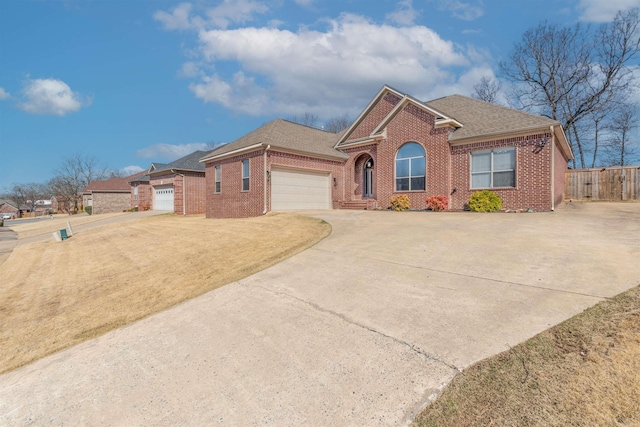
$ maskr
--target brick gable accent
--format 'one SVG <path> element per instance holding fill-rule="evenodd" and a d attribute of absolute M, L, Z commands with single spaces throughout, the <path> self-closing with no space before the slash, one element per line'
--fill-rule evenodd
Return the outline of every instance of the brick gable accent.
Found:
<path fill-rule="evenodd" d="M 392 93 L 387 93 L 372 109 L 356 128 L 352 132 L 350 136 L 349 134 L 348 140 L 350 140 L 367 137 L 373 131 L 401 100 L 402 98 Z"/>

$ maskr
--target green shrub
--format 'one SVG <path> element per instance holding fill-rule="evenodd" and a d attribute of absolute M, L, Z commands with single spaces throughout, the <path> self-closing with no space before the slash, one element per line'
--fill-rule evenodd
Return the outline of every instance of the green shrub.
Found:
<path fill-rule="evenodd" d="M 395 210 L 396 211 L 403 211 L 409 209 L 411 205 L 410 201 L 407 195 L 396 195 L 398 196 L 393 196 L 391 199 L 391 209 Z"/>
<path fill-rule="evenodd" d="M 92 215 L 92 206 L 85 206 L 84 208 L 85 212 L 89 214 L 90 215 Z"/>
<path fill-rule="evenodd" d="M 443 195 L 439 195 L 437 196 L 433 196 L 426 199 L 426 202 L 429 207 L 434 211 L 438 211 L 445 210 L 448 208 L 448 197 Z"/>
<path fill-rule="evenodd" d="M 500 210 L 502 207 L 502 201 L 500 197 L 494 192 L 487 190 L 481 190 L 483 191 L 474 192 L 471 196 L 468 204 L 471 211 L 480 212 L 491 212 Z"/>

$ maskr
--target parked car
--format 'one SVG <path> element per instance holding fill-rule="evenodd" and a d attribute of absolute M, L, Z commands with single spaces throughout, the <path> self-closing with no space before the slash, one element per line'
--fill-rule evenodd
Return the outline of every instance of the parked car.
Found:
<path fill-rule="evenodd" d="M 10 214 L 3 214 L 2 219 L 5 220 L 11 219 L 14 217 Z"/>

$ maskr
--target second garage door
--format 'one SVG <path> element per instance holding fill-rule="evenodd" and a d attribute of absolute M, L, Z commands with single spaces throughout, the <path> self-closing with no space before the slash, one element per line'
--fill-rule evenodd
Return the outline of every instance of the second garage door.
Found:
<path fill-rule="evenodd" d="M 154 187 L 154 204 L 153 209 L 163 211 L 174 211 L 174 190 L 172 186 L 167 186 L 163 187 Z"/>
<path fill-rule="evenodd" d="M 331 198 L 330 175 L 327 173 L 321 173 L 296 171 L 276 169 L 272 169 L 271 176 L 271 210 L 301 210 L 324 209 L 331 209 Z"/>

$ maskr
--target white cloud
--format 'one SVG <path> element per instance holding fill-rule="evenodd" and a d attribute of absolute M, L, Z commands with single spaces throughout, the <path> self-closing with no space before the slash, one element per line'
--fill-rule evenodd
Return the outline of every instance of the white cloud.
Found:
<path fill-rule="evenodd" d="M 439 4 L 438 9 L 444 11 L 449 11 L 455 17 L 463 20 L 470 21 L 474 20 L 484 15 L 484 10 L 482 1 L 476 1 L 476 5 L 471 2 L 465 2 L 458 0 L 439 0 Z"/>
<path fill-rule="evenodd" d="M 3 100 L 11 98 L 11 94 L 4 90 L 4 88 L 0 87 L 0 100 Z"/>
<path fill-rule="evenodd" d="M 210 22 L 217 27 L 226 29 L 231 23 L 244 23 L 253 20 L 253 14 L 265 14 L 268 10 L 267 6 L 256 1 L 248 0 L 225 0 L 217 6 L 209 9 L 206 12 Z"/>
<path fill-rule="evenodd" d="M 141 149 L 136 151 L 135 156 L 141 158 L 148 158 L 156 160 L 160 160 L 170 162 L 185 156 L 199 150 L 208 150 L 208 144 L 204 143 L 192 143 L 175 145 L 163 143 L 159 143 Z"/>
<path fill-rule="evenodd" d="M 627 10 L 636 7 L 640 7 L 640 0 L 580 0 L 578 7 L 581 11 L 580 20 L 590 22 L 611 22 L 619 10 Z"/>
<path fill-rule="evenodd" d="M 178 74 L 181 77 L 191 78 L 196 77 L 202 75 L 199 64 L 190 61 L 184 63 L 181 69 Z"/>
<path fill-rule="evenodd" d="M 313 6 L 314 0 L 294 0 L 297 5 L 308 8 L 312 6 Z"/>
<path fill-rule="evenodd" d="M 181 3 L 173 9 L 170 13 L 163 11 L 156 11 L 153 16 L 153 18 L 162 23 L 165 29 L 170 30 L 184 30 L 196 28 L 197 22 L 192 22 L 189 16 L 192 8 L 192 5 L 188 3 Z"/>
<path fill-rule="evenodd" d="M 398 6 L 397 10 L 386 15 L 387 20 L 402 26 L 409 26 L 413 25 L 419 14 L 413 7 L 412 0 L 403 0 L 398 2 Z"/>
<path fill-rule="evenodd" d="M 60 80 L 50 78 L 48 79 L 31 79 L 27 80 L 22 91 L 23 100 L 19 105 L 20 108 L 27 112 L 35 114 L 49 114 L 62 116 L 68 113 L 77 111 L 84 106 L 91 105 L 91 99 L 84 97 L 77 92 L 73 92 L 69 86 L 64 82 Z"/>
<path fill-rule="evenodd" d="M 130 176 L 137 173 L 142 171 L 146 169 L 136 165 L 131 165 L 129 166 L 124 167 L 119 171 L 125 176 Z"/>
<path fill-rule="evenodd" d="M 226 77 L 220 73 L 203 77 L 190 85 L 190 90 L 205 102 L 217 103 L 229 109 L 248 114 L 295 114 L 304 111 L 331 117 L 337 111 L 344 112 L 344 103 L 347 98 L 360 108 L 369 100 L 372 91 L 386 83 L 419 96 L 428 96 L 434 87 L 445 87 L 456 80 L 450 69 L 470 64 L 467 53 L 449 41 L 444 40 L 432 30 L 423 26 L 398 27 L 376 24 L 361 16 L 344 14 L 337 19 L 328 21 L 328 27 L 324 32 L 301 29 L 296 32 L 274 28 L 243 28 L 231 30 L 212 30 L 199 32 L 200 49 L 204 62 L 227 61 L 237 63 L 239 69 Z"/>
<path fill-rule="evenodd" d="M 242 24 L 253 20 L 255 14 L 264 14 L 269 10 L 266 5 L 254 0 L 224 0 L 215 7 L 206 8 L 202 11 L 205 17 L 191 15 L 193 8 L 192 3 L 182 3 L 172 9 L 170 13 L 163 11 L 156 11 L 152 17 L 162 23 L 164 28 L 168 30 L 177 30 L 202 29 L 206 27 L 210 27 L 226 29 L 230 24 Z"/>

